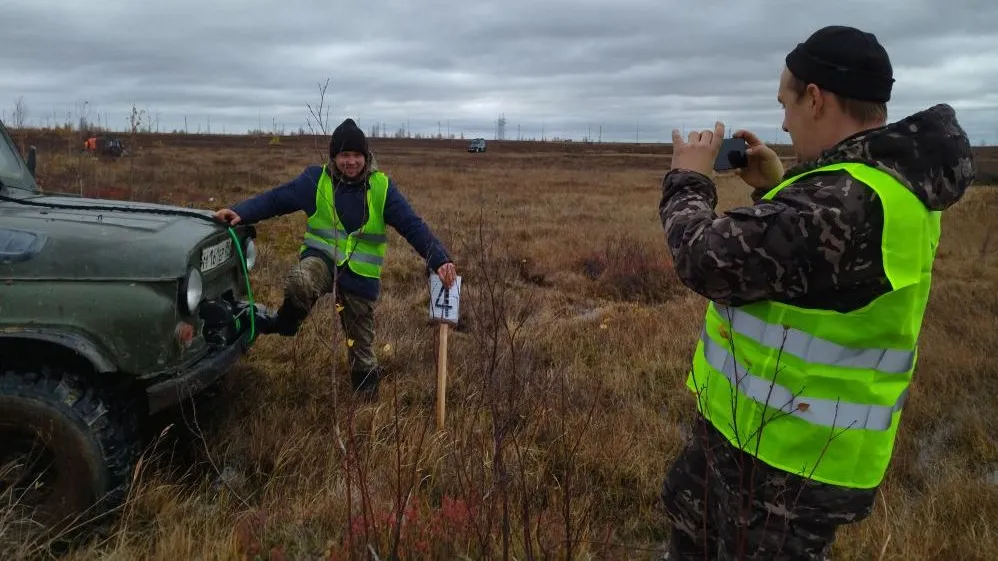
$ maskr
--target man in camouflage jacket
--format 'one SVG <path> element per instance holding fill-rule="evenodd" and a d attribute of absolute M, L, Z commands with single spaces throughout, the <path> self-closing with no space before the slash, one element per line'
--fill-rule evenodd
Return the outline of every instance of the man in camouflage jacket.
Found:
<path fill-rule="evenodd" d="M 887 125 L 886 104 L 893 81 L 889 58 L 874 36 L 852 28 L 833 26 L 818 31 L 788 56 L 777 97 L 786 112 L 782 129 L 790 134 L 799 163 L 785 173 L 777 154 L 747 130 L 734 133 L 748 141 L 749 165 L 738 173 L 754 189 L 754 204 L 716 214 L 716 188 L 710 176 L 724 131 L 719 122 L 714 131 L 692 132 L 685 144 L 675 130 L 672 168 L 663 181 L 660 215 L 677 274 L 686 286 L 716 303 L 733 306 L 769 300 L 801 307 L 846 312 L 860 308 L 890 289 L 880 257 L 884 213 L 877 193 L 842 170 L 802 177 L 766 201 L 760 197 L 783 180 L 812 169 L 839 162 L 862 162 L 894 175 L 931 210 L 942 211 L 959 201 L 976 174 L 970 144 L 951 107 L 942 103 Z M 877 489 L 856 489 L 822 483 L 772 467 L 730 444 L 702 415 L 697 415 L 693 437 L 668 471 L 661 496 L 672 525 L 670 559 L 827 559 L 838 526 L 864 519 L 871 513 Z M 850 82 L 849 72 L 861 72 L 863 80 Z M 818 71 L 807 65 L 833 62 Z"/>

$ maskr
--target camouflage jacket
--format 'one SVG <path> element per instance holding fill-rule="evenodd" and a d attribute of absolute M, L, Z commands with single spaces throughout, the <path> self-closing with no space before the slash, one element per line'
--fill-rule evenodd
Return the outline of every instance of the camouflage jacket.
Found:
<path fill-rule="evenodd" d="M 674 169 L 665 176 L 659 210 L 676 271 L 685 285 L 710 300 L 734 306 L 768 299 L 803 307 L 848 311 L 862 307 L 890 289 L 880 259 L 883 211 L 876 193 L 843 171 L 816 174 L 802 178 L 781 190 L 771 201 L 759 200 L 765 191 L 753 192 L 754 205 L 730 209 L 719 216 L 715 211 L 717 200 L 714 182 L 700 173 Z M 802 163 L 786 171 L 785 178 L 828 164 L 844 162 L 864 162 L 894 175 L 931 210 L 944 210 L 958 201 L 976 176 L 971 145 L 951 106 L 940 104 L 883 127 L 862 132 L 846 139 L 811 162 Z"/>

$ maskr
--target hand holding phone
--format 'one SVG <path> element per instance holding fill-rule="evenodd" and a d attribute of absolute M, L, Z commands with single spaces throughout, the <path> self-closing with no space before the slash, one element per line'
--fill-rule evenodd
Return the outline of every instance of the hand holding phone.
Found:
<path fill-rule="evenodd" d="M 683 169 L 709 176 L 712 172 L 711 167 L 713 161 L 717 158 L 718 150 L 724 138 L 724 125 L 719 120 L 715 125 L 713 130 L 694 130 L 689 133 L 688 140 L 684 142 L 678 129 L 672 129 L 672 149 L 671 170 Z"/>
<path fill-rule="evenodd" d="M 765 144 L 758 136 L 747 130 L 738 130 L 732 135 L 736 138 L 744 139 L 747 143 L 748 147 L 746 151 L 747 159 L 747 165 L 738 169 L 738 174 L 744 182 L 756 189 L 769 189 L 776 186 L 782 179 L 785 172 L 782 162 L 778 154 L 770 147 Z"/>
<path fill-rule="evenodd" d="M 714 163 L 713 168 L 717 172 L 743 168 L 747 167 L 748 163 L 747 148 L 747 143 L 743 138 L 733 137 L 724 139 L 721 145 Z"/>

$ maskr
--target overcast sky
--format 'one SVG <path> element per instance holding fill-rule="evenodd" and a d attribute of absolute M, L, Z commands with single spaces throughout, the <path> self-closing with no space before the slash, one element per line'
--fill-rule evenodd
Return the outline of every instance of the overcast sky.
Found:
<path fill-rule="evenodd" d="M 0 109 L 9 123 L 17 98 L 23 97 L 29 123 L 42 125 L 78 119 L 81 111 L 121 130 L 132 105 L 149 112 L 162 131 L 184 128 L 221 133 L 277 126 L 289 131 L 308 126 L 306 104 L 319 102 L 317 84 L 329 79 L 330 126 L 350 115 L 367 131 L 378 122 L 393 131 L 407 124 L 413 133 L 450 133 L 494 138 L 496 116 L 506 115 L 506 137 L 584 137 L 588 131 L 606 141 L 669 141 L 671 128 L 705 128 L 719 118 L 734 128 L 750 127 L 766 140 L 786 141 L 775 93 L 785 54 L 819 27 L 831 24 L 853 25 L 876 34 L 891 55 L 897 80 L 889 109 L 891 121 L 939 102 L 950 102 L 975 143 L 998 141 L 998 2 L 978 0 L 895 0 L 823 2 L 615 0 L 511 0 L 497 1 L 367 0 L 360 2 L 305 0 L 174 0 L 155 2 L 112 0 L 3 0 L 0 15 Z"/>

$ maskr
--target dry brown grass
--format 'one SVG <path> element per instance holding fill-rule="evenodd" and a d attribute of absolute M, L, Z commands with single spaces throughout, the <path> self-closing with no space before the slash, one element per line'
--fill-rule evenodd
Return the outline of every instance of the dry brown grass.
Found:
<path fill-rule="evenodd" d="M 467 285 L 462 304 L 463 329 L 451 336 L 448 429 L 438 434 L 433 426 L 435 336 L 426 322 L 427 288 L 421 260 L 394 232 L 376 326 L 381 357 L 390 373 L 378 403 L 356 406 L 349 400 L 343 339 L 329 301 L 322 300 L 296 339 L 263 338 L 224 382 L 224 391 L 200 405 L 196 426 L 189 407 L 162 421 L 175 423 L 149 452 L 127 510 L 111 538 L 80 547 L 66 559 L 345 559 L 349 548 L 366 559 L 370 548 L 386 559 L 397 536 L 401 558 L 564 558 L 650 558 L 668 537 L 656 504 L 662 475 L 681 446 L 680 425 L 692 417 L 693 401 L 683 384 L 706 301 L 680 285 L 670 267 L 657 210 L 660 180 L 669 166 L 667 146 L 617 152 L 610 146 L 524 152 L 491 148 L 485 155 L 464 154 L 463 145 L 374 141 L 380 163 L 451 250 Z M 998 416 L 994 415 L 998 378 L 990 352 L 998 347 L 998 266 L 988 232 L 996 226 L 998 191 L 977 188 L 947 214 L 918 371 L 889 475 L 872 518 L 840 532 L 835 552 L 838 559 L 992 559 L 998 550 Z M 94 162 L 53 143 L 39 160 L 47 188 L 209 206 L 228 205 L 293 177 L 319 156 L 307 141 L 267 147 L 266 139 L 202 148 L 145 138 L 132 156 L 116 162 Z M 258 300 L 278 304 L 285 270 L 293 261 L 305 217 L 296 214 L 259 225 L 262 253 L 253 280 Z M 728 178 L 721 183 L 721 209 L 748 202 L 748 188 Z M 403 502 L 408 517 L 396 537 L 394 513 Z M 229 486 L 216 484 L 223 469 Z"/>

